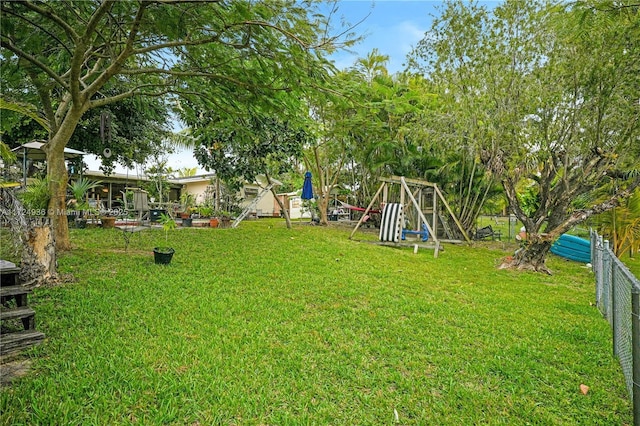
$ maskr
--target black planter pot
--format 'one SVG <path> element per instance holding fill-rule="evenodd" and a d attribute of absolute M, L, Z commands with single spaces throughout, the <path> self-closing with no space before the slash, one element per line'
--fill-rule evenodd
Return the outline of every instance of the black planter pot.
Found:
<path fill-rule="evenodd" d="M 155 223 L 159 221 L 161 217 L 162 214 L 167 214 L 167 210 L 163 209 L 150 209 L 149 213 L 150 221 Z"/>
<path fill-rule="evenodd" d="M 192 218 L 183 218 L 182 221 L 182 226 L 185 227 L 192 227 Z"/>
<path fill-rule="evenodd" d="M 155 264 L 159 264 L 166 265 L 170 263 L 173 255 L 176 251 L 172 248 L 164 247 L 155 247 L 153 250 L 154 254 L 154 258 Z"/>
<path fill-rule="evenodd" d="M 83 229 L 85 229 L 87 226 L 87 219 L 83 218 L 76 218 L 74 222 L 75 222 L 75 224 L 76 228 Z"/>

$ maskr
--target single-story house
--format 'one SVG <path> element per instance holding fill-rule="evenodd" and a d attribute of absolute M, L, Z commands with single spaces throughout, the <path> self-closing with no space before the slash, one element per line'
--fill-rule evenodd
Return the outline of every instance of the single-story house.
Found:
<path fill-rule="evenodd" d="M 276 217 L 280 216 L 280 209 L 276 200 L 270 190 L 263 193 L 261 198 L 253 206 L 252 204 L 256 199 L 261 193 L 262 188 L 266 187 L 266 178 L 263 176 L 258 176 L 255 182 L 245 184 L 237 195 L 240 199 L 240 207 L 244 209 L 251 205 L 252 207 L 250 214 L 256 217 Z M 175 179 L 171 182 L 182 185 L 182 193 L 186 192 L 194 195 L 196 205 L 203 204 L 210 198 L 215 199 L 216 193 L 215 174 L 205 174 L 194 176 Z M 275 179 L 271 179 L 277 188 L 283 184 Z"/>
<path fill-rule="evenodd" d="M 215 193 L 215 186 L 214 182 L 216 174 L 210 173 L 206 174 L 198 175 L 173 179 L 172 182 L 181 185 L 181 194 L 186 193 L 194 194 L 195 205 L 200 205 L 205 203 L 208 197 L 213 197 Z"/>
<path fill-rule="evenodd" d="M 312 218 L 312 217 L 310 208 L 306 207 L 304 200 L 301 199 L 300 191 L 295 192 L 285 193 L 276 194 L 285 206 L 289 205 L 289 211 L 290 219 Z M 282 216 L 279 205 L 276 203 L 277 212 L 279 216 Z"/>
<path fill-rule="evenodd" d="M 88 194 L 89 199 L 97 202 L 105 208 L 110 209 L 124 208 L 124 193 L 128 190 L 132 190 L 141 189 L 150 182 L 149 178 L 142 176 L 132 175 L 121 173 L 112 173 L 108 175 L 101 171 L 84 171 L 83 176 L 89 179 L 102 182 L 101 186 L 91 190 Z M 179 199 L 182 188 L 182 184 L 170 181 L 169 201 L 174 201 Z M 80 176 L 74 175 L 70 178 L 77 178 Z"/>

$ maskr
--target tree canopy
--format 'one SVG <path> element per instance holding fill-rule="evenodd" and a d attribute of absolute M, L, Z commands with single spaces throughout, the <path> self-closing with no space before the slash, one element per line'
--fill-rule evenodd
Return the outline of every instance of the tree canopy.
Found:
<path fill-rule="evenodd" d="M 329 33 L 327 19 L 317 12 L 315 2 L 280 0 L 265 2 L 239 1 L 106 1 L 70 1 L 49 2 L 39 1 L 1 2 L 0 46 L 3 58 L 1 66 L 7 89 L 2 94 L 7 100 L 32 104 L 45 120 L 48 128 L 47 158 L 50 190 L 52 195 L 49 207 L 58 248 L 69 249 L 68 228 L 65 212 L 66 169 L 64 165 L 63 152 L 87 111 L 111 105 L 128 98 L 159 97 L 173 103 L 176 108 L 184 108 L 179 99 L 205 99 L 208 107 L 229 115 L 249 105 L 260 105 L 261 109 L 286 110 L 288 97 L 281 97 L 279 93 L 303 93 L 317 89 L 328 63 L 322 53 L 340 46 L 338 40 Z"/>
<path fill-rule="evenodd" d="M 309 136 L 304 128 L 296 128 L 292 124 L 272 116 L 253 116 L 220 123 L 220 127 L 210 127 L 196 130 L 196 134 L 200 136 L 199 146 L 194 151 L 199 163 L 208 170 L 214 170 L 217 177 L 224 180 L 229 188 L 239 189 L 244 183 L 254 181 L 258 175 L 264 175 L 267 182 L 272 182 L 272 177 L 291 171 L 302 153 L 302 149 L 309 141 Z M 287 227 L 291 226 L 287 209 L 280 205 L 287 221 Z M 275 199 L 280 203 L 273 186 L 271 190 Z"/>
<path fill-rule="evenodd" d="M 101 169 L 109 174 L 117 164 L 130 168 L 136 163 L 141 164 L 154 153 L 163 148 L 163 141 L 172 136 L 168 126 L 170 119 L 169 110 L 165 102 L 160 98 L 139 97 L 124 99 L 113 104 L 100 108 L 89 110 L 82 118 L 68 143 L 68 147 L 96 155 L 101 159 Z M 12 148 L 34 140 L 47 140 L 49 132 L 32 118 L 20 112 L 6 111 L 0 116 L 1 127 L 3 131 L 3 140 Z"/>
<path fill-rule="evenodd" d="M 413 71 L 427 74 L 433 80 L 446 107 L 443 113 L 451 117 L 447 126 L 438 130 L 449 133 L 451 144 L 470 148 L 490 173 L 502 183 L 511 211 L 524 223 L 529 235 L 529 245 L 517 255 L 510 266 L 546 270 L 544 259 L 555 237 L 593 215 L 608 210 L 630 195 L 632 189 L 640 183 L 626 171 L 637 166 L 640 109 L 636 100 L 640 98 L 640 50 L 632 35 L 638 35 L 639 7 L 622 8 L 611 2 L 603 2 L 598 6 L 582 3 L 559 5 L 538 1 L 509 0 L 491 10 L 473 3 L 458 1 L 449 2 L 434 23 L 432 29 L 413 52 Z M 612 181 L 616 181 L 618 190 L 607 199 L 577 204 L 586 195 Z M 536 197 L 535 209 L 526 209 L 521 194 L 526 187 Z"/>

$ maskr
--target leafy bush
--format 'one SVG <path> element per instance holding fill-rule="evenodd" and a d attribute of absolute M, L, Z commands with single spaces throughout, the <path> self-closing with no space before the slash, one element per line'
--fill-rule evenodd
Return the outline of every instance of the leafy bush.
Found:
<path fill-rule="evenodd" d="M 48 185 L 48 179 L 44 178 L 37 178 L 28 184 L 24 191 L 19 196 L 20 200 L 24 205 L 25 209 L 29 212 L 43 212 L 37 215 L 44 215 L 48 207 L 50 196 Z"/>
<path fill-rule="evenodd" d="M 101 181 L 93 181 L 83 177 L 69 184 L 69 187 L 73 195 L 77 209 L 82 209 L 88 207 L 86 200 L 86 195 L 88 191 L 101 185 Z"/>

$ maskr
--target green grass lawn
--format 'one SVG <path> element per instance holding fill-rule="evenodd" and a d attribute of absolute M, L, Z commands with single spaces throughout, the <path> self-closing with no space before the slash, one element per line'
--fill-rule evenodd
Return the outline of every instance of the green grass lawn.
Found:
<path fill-rule="evenodd" d="M 510 222 L 509 217 L 505 216 L 479 216 L 476 223 L 476 230 L 486 226 L 491 226 L 494 232 L 500 232 L 502 241 L 515 241 L 515 237 L 519 232 L 523 222 L 518 221 Z"/>
<path fill-rule="evenodd" d="M 620 256 L 620 259 L 636 277 L 640 277 L 640 253 L 634 256 L 635 257 L 630 257 L 629 253 L 625 253 Z"/>
<path fill-rule="evenodd" d="M 38 328 L 47 334 L 47 342 L 29 353 L 33 361 L 31 374 L 1 392 L 0 401 L 1 425 L 108 425 L 112 424 L 239 425 L 527 425 L 620 425 L 632 423 L 631 405 L 618 364 L 612 355 L 610 327 L 594 306 L 594 277 L 583 265 L 550 258 L 554 276 L 496 270 L 497 261 L 510 252 L 485 248 L 447 245 L 437 260 L 429 250 L 398 249 L 349 241 L 350 230 L 297 224 L 291 231 L 279 220 L 244 221 L 238 229 L 178 229 L 168 236 L 176 253 L 170 266 L 153 265 L 152 246 L 165 244 L 163 231 L 146 231 L 134 235 L 126 253 L 120 230 L 72 230 L 72 241 L 77 249 L 59 258 L 60 271 L 77 279 L 57 287 L 37 289 L 32 297 Z M 587 395 L 580 393 L 581 383 L 591 387 Z"/>
<path fill-rule="evenodd" d="M 515 237 L 520 231 L 523 224 L 518 220 L 511 222 L 509 216 L 499 216 L 495 215 L 491 216 L 485 215 L 477 217 L 476 228 L 477 229 L 490 225 L 495 232 L 500 232 L 502 242 L 503 241 L 515 241 Z M 569 233 L 580 237 L 589 240 L 590 238 L 589 228 L 583 224 L 582 226 L 575 227 L 568 232 Z"/>

